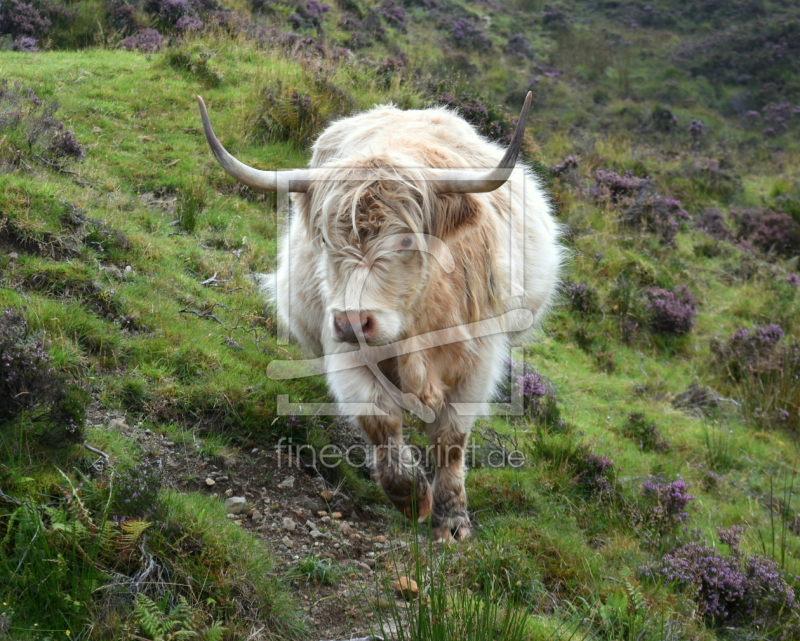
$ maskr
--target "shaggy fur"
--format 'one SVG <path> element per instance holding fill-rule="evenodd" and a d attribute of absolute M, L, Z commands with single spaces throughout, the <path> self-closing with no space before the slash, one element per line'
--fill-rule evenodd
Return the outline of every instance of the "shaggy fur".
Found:
<path fill-rule="evenodd" d="M 336 340 L 333 321 L 335 314 L 367 311 L 374 318 L 375 330 L 369 344 L 384 344 L 436 330 L 458 327 L 518 308 L 529 309 L 538 321 L 546 310 L 556 287 L 562 254 L 550 206 L 535 177 L 526 171 L 524 181 L 513 180 L 491 194 L 435 195 L 425 168 L 489 169 L 499 162 L 504 150 L 480 137 L 460 116 L 445 109 L 402 111 L 387 105 L 331 124 L 315 143 L 310 167 L 329 170 L 331 180 L 315 181 L 308 192 L 293 195 L 293 213 L 281 247 L 276 283 L 280 317 L 302 346 L 317 356 L 359 348 Z M 464 340 L 386 360 L 379 366 L 384 376 L 402 392 L 414 394 L 436 414 L 427 429 L 437 467 L 432 492 L 424 475 L 414 469 L 402 435 L 403 411 L 381 381 L 366 367 L 328 374 L 329 387 L 338 402 L 372 402 L 388 415 L 353 418 L 377 450 L 375 476 L 399 510 L 422 519 L 431 512 L 435 538 L 466 537 L 470 528 L 464 484 L 464 450 L 475 416 L 462 416 L 450 403 L 475 403 L 485 408 L 499 381 L 512 336 L 501 334 L 475 339 L 461 329 Z"/>

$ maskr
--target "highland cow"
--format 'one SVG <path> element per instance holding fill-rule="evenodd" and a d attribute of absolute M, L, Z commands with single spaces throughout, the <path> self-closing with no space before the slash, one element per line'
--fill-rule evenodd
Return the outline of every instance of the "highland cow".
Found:
<path fill-rule="evenodd" d="M 424 520 L 430 513 L 434 539 L 463 538 L 471 533 L 464 484 L 466 442 L 476 416 L 484 414 L 504 371 L 511 341 L 521 339 L 546 311 L 557 285 L 562 253 L 550 204 L 533 174 L 516 162 L 531 101 L 529 94 L 507 151 L 484 139 L 462 118 L 446 108 L 404 111 L 385 105 L 331 124 L 315 142 L 309 169 L 266 172 L 242 164 L 225 151 L 213 133 L 202 99 L 200 105 L 207 139 L 218 161 L 235 179 L 260 191 L 292 191 L 292 214 L 282 241 L 274 286 L 280 320 L 307 351 L 328 361 L 341 356 L 363 359 L 348 369 L 329 367 L 326 373 L 330 390 L 339 403 L 373 407 L 352 417 L 375 449 L 374 476 L 390 500 L 406 517 Z M 425 420 L 436 469 L 432 489 L 403 437 L 403 410 L 415 412 Z"/>

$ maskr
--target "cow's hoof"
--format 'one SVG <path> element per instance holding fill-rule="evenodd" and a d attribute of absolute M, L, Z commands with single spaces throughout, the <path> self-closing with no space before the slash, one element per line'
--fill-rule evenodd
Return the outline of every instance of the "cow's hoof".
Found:
<path fill-rule="evenodd" d="M 470 537 L 471 533 L 471 525 L 469 517 L 466 511 L 458 511 L 448 515 L 439 515 L 435 509 L 432 519 L 432 536 L 434 541 L 462 541 Z"/>
<path fill-rule="evenodd" d="M 425 521 L 432 510 L 433 504 L 433 495 L 429 483 L 421 471 L 416 474 L 416 482 L 410 494 L 396 494 L 389 490 L 384 489 L 387 496 L 396 508 L 407 518 L 411 520 L 416 518 L 420 523 Z"/>

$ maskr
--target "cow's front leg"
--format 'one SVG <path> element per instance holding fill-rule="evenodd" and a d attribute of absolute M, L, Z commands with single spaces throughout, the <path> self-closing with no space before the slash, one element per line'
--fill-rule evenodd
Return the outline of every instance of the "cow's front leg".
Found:
<path fill-rule="evenodd" d="M 360 416 L 357 420 L 363 432 L 374 448 L 375 477 L 387 496 L 398 510 L 410 519 L 416 518 L 421 522 L 425 520 L 430 512 L 433 502 L 431 490 L 423 470 L 414 459 L 412 449 L 403 441 L 402 426 L 402 417 L 398 415 L 391 415 L 387 417 Z"/>
<path fill-rule="evenodd" d="M 436 470 L 433 488 L 433 501 L 432 524 L 434 540 L 465 539 L 471 534 L 471 526 L 467 508 L 467 500 L 464 482 L 465 474 L 464 461 L 471 423 L 467 418 L 457 416 L 451 406 L 445 406 L 440 412 L 435 423 L 431 425 L 428 434 L 436 466 Z"/>

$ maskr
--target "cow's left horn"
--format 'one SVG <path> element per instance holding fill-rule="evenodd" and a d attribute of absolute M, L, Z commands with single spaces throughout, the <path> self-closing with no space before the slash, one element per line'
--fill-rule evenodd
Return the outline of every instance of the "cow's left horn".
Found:
<path fill-rule="evenodd" d="M 217 138 L 212 128 L 205 104 L 201 97 L 197 96 L 206 137 L 213 153 L 220 165 L 233 177 L 242 183 L 260 191 L 273 192 L 277 191 L 306 192 L 310 186 L 311 172 L 307 170 L 269 171 L 258 170 L 241 162 L 231 155 L 222 145 Z"/>
<path fill-rule="evenodd" d="M 439 193 L 478 193 L 494 191 L 503 185 L 509 178 L 516 164 L 516 160 L 524 138 L 525 127 L 533 96 L 532 92 L 528 92 L 512 140 L 503 157 L 497 167 L 487 172 L 483 172 L 463 170 L 435 170 L 435 190 Z"/>

